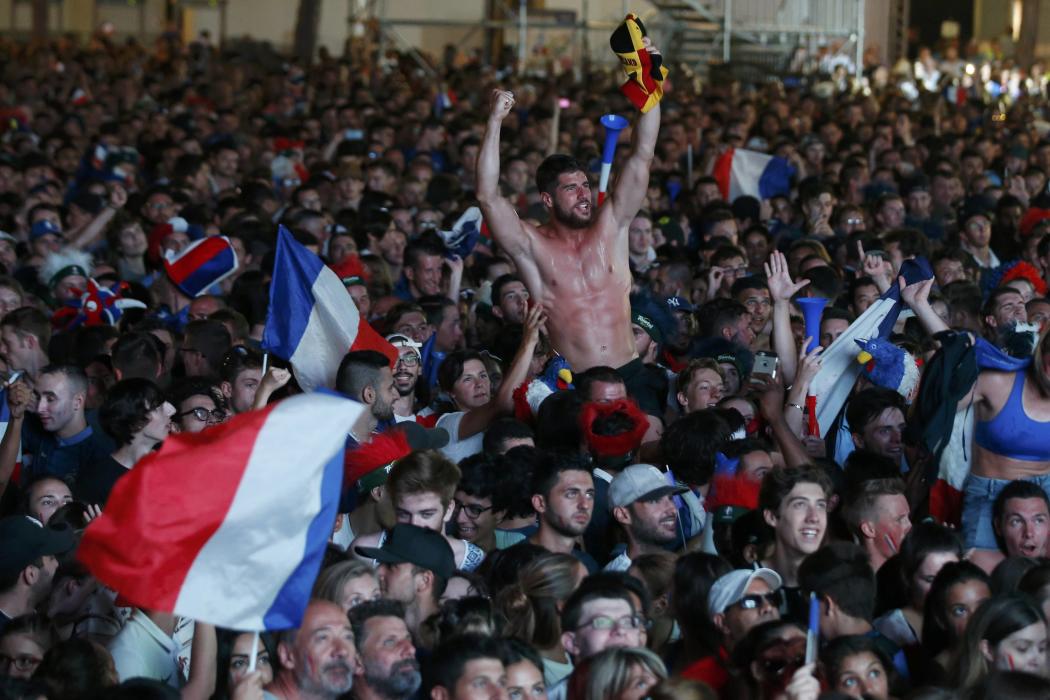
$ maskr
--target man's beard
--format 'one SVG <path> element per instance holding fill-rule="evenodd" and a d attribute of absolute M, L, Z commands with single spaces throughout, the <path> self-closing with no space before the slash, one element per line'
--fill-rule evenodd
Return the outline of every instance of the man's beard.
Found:
<path fill-rule="evenodd" d="M 593 216 L 593 207 L 589 210 L 589 214 L 586 218 L 578 216 L 574 213 L 575 207 L 567 211 L 563 210 L 556 204 L 552 208 L 552 216 L 555 220 L 564 225 L 574 229 L 580 229 L 587 228 L 591 223 Z"/>
<path fill-rule="evenodd" d="M 575 513 L 568 518 L 563 518 L 559 515 L 555 513 L 551 513 L 552 517 L 548 520 L 550 527 L 564 537 L 577 537 L 583 534 L 589 524 L 589 519 L 587 525 L 580 525 L 574 519 Z"/>
<path fill-rule="evenodd" d="M 324 693 L 338 695 L 349 692 L 352 688 L 353 682 L 352 668 L 346 660 L 336 660 L 323 664 L 320 668 L 316 678 L 301 677 L 299 681 L 299 688 L 306 692 L 316 694 Z M 342 671 L 342 680 L 330 680 L 327 676 L 328 672 L 335 669 Z"/>
<path fill-rule="evenodd" d="M 385 672 L 366 661 L 365 666 L 364 679 L 377 694 L 390 700 L 399 700 L 406 699 L 414 695 L 421 685 L 421 676 L 417 662 L 413 659 L 404 659 L 391 665 L 389 672 Z"/>

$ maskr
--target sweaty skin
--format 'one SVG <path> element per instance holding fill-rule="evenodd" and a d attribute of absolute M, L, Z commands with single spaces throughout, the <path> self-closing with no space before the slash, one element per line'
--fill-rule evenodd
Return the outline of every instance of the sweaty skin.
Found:
<path fill-rule="evenodd" d="M 538 300 L 551 320 L 546 324 L 554 348 L 564 356 L 576 373 L 598 365 L 621 367 L 637 357 L 630 319 L 629 295 L 631 284 L 627 230 L 644 199 L 660 121 L 659 105 L 639 117 L 635 130 L 633 149 L 604 205 L 594 213 L 589 184 L 584 172 L 562 173 L 553 193 L 541 193 L 544 206 L 590 222 L 575 228 L 552 216 L 549 224 L 537 227 L 520 220 L 511 205 L 498 193 L 500 124 L 515 103 L 510 92 L 495 90 L 477 170 L 477 190 L 484 217 L 501 247 L 513 259 L 532 298 Z"/>

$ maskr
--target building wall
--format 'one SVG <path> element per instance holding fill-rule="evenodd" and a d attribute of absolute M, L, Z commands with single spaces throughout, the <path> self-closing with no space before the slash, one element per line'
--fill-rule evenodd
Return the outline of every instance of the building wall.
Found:
<path fill-rule="evenodd" d="M 427 53 L 440 55 L 445 45 L 452 44 L 466 51 L 482 46 L 484 31 L 478 24 L 483 18 L 485 0 L 379 0 L 385 17 L 392 20 L 437 19 L 461 23 L 457 26 L 397 25 L 393 27 L 394 45 L 399 48 L 416 47 Z M 585 36 L 582 32 L 557 28 L 534 28 L 527 33 L 527 45 L 532 55 L 542 47 L 556 55 L 567 54 L 578 60 L 587 45 L 593 59 L 607 55 L 607 34 L 629 8 L 651 23 L 656 37 L 666 21 L 647 0 L 542 0 L 544 8 L 551 11 L 566 10 L 598 26 Z M 138 35 L 145 26 L 145 41 L 151 40 L 162 28 L 166 0 L 58 0 L 52 8 L 52 27 L 57 30 L 88 34 L 101 21 L 112 21 L 119 36 Z M 249 36 L 269 41 L 281 48 L 291 47 L 298 0 L 226 0 L 227 32 L 229 37 Z M 363 6 L 365 0 L 322 0 L 319 44 L 340 53 L 348 32 L 351 8 Z M 220 10 L 201 1 L 187 8 L 187 36 L 194 36 L 205 29 L 218 39 L 220 28 Z M 880 8 L 887 0 L 866 0 L 866 43 L 885 50 L 888 19 Z M 28 32 L 30 25 L 30 5 L 16 0 L 0 0 L 0 31 Z M 505 35 L 506 43 L 517 45 L 518 30 L 509 29 Z M 984 0 L 985 4 L 998 4 L 1003 0 Z M 518 0 L 505 0 L 513 8 Z M 12 24 L 12 2 L 16 5 Z"/>

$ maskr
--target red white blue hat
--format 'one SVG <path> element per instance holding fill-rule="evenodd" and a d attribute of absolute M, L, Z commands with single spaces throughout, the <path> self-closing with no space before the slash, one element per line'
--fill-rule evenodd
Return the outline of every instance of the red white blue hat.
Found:
<path fill-rule="evenodd" d="M 224 279 L 236 271 L 238 264 L 236 253 L 228 238 L 221 236 L 214 236 L 195 241 L 178 253 L 169 251 L 163 262 L 164 270 L 171 281 L 188 297 L 193 298 L 205 293 L 208 288 Z"/>

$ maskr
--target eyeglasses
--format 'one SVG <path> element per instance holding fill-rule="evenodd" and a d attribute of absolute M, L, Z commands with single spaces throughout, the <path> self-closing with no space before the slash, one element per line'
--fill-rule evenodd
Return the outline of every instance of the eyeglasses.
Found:
<path fill-rule="evenodd" d="M 476 520 L 483 514 L 488 511 L 493 509 L 494 506 L 483 507 L 476 504 L 465 504 L 457 499 L 453 499 L 456 510 L 463 510 L 471 520 Z"/>
<path fill-rule="evenodd" d="M 43 658 L 29 655 L 23 655 L 11 656 L 0 654 L 0 667 L 5 667 L 9 670 L 12 668 L 22 672 L 31 671 L 37 667 L 41 662 Z"/>
<path fill-rule="evenodd" d="M 597 631 L 609 631 L 614 629 L 621 630 L 635 630 L 649 627 L 648 624 L 641 616 L 633 615 L 622 617 L 618 619 L 606 616 L 598 616 L 585 623 L 583 623 L 576 629 L 581 629 L 585 627 L 589 627 Z"/>
<path fill-rule="evenodd" d="M 746 596 L 733 605 L 742 610 L 753 610 L 760 609 L 764 602 L 775 608 L 779 608 L 782 602 L 782 594 L 780 590 L 776 590 L 766 594 L 754 594 Z"/>
<path fill-rule="evenodd" d="M 412 367 L 417 366 L 420 362 L 420 358 L 418 354 L 413 352 L 399 356 L 396 365 L 403 365 L 407 367 Z"/>
<path fill-rule="evenodd" d="M 221 409 L 214 409 L 210 411 L 202 407 L 196 407 L 183 412 L 175 414 L 174 418 L 180 418 L 192 414 L 198 420 L 202 422 L 221 422 L 225 420 L 226 416 L 226 412 Z"/>

